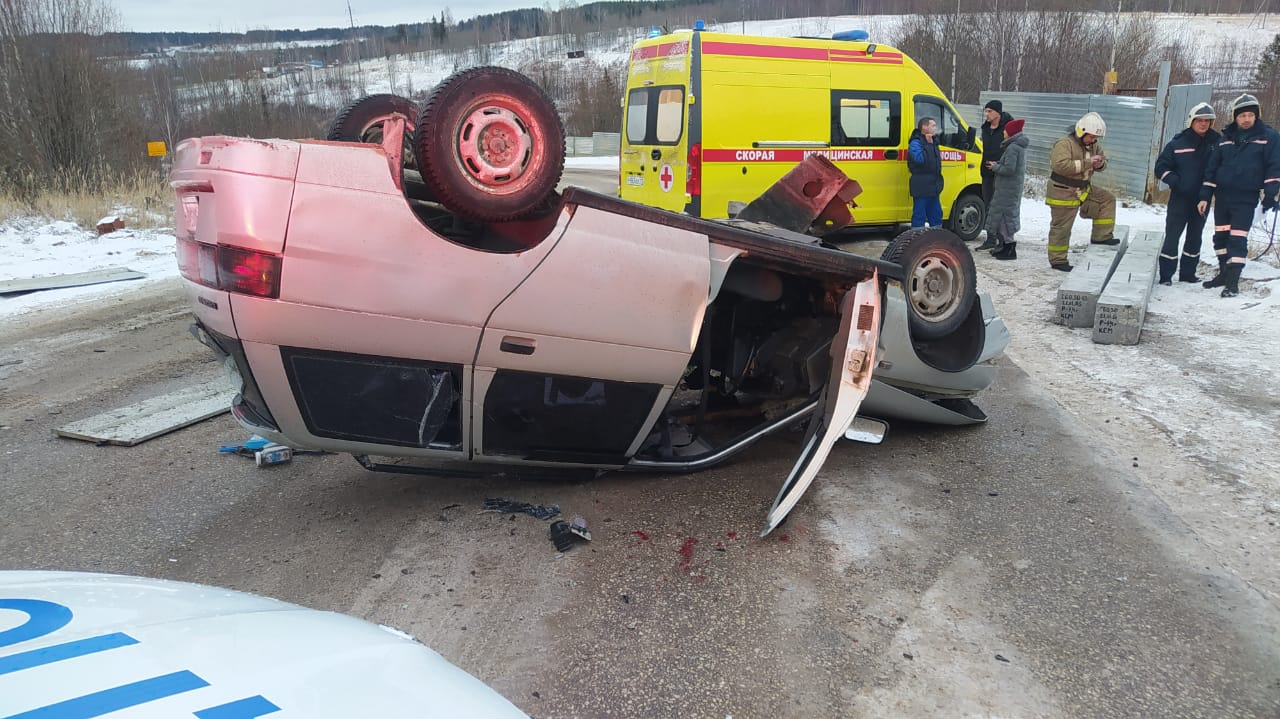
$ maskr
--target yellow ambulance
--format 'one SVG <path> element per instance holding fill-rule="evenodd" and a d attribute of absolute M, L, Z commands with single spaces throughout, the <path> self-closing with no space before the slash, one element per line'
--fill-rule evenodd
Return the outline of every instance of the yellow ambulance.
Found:
<path fill-rule="evenodd" d="M 937 119 L 945 188 L 940 201 L 949 227 L 964 240 L 976 238 L 985 223 L 980 174 L 981 148 L 974 134 L 928 74 L 902 51 L 868 40 L 864 31 L 837 32 L 831 39 L 762 37 L 703 31 L 700 22 L 694 29 L 653 36 L 634 43 L 628 68 L 619 172 L 621 198 L 706 218 L 727 218 L 731 201 L 750 202 L 809 154 L 823 153 L 863 188 L 853 212 L 856 228 L 909 224 L 913 205 L 908 189 L 907 144 L 920 116 Z"/>

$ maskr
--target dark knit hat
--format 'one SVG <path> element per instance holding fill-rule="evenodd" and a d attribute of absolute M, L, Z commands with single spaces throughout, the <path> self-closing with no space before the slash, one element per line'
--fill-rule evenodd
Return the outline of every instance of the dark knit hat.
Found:
<path fill-rule="evenodd" d="M 1261 119 L 1260 106 L 1257 98 L 1249 94 L 1243 94 L 1232 101 L 1232 116 L 1233 120 L 1239 116 L 1239 114 L 1246 111 L 1253 112 L 1258 119 Z"/>
<path fill-rule="evenodd" d="M 984 110 L 990 109 L 998 113 L 1003 113 L 1003 106 L 1001 100 L 992 100 L 988 101 L 984 107 Z"/>
<path fill-rule="evenodd" d="M 1020 119 L 1015 119 L 1008 122 L 1004 125 L 1005 132 L 1010 136 L 1015 135 L 1022 131 L 1026 120 Z"/>

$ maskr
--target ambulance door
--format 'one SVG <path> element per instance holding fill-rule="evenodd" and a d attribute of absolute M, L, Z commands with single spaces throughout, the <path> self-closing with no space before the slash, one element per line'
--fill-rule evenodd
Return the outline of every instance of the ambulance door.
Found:
<path fill-rule="evenodd" d="M 862 192 L 855 200 L 858 206 L 853 211 L 855 225 L 895 223 L 910 217 L 911 203 L 907 186 L 907 173 L 905 161 L 906 137 L 902 130 L 901 93 L 886 91 L 831 90 L 831 147 L 827 153 L 831 160 L 851 178 L 861 183 Z"/>
<path fill-rule="evenodd" d="M 626 96 L 624 128 L 620 161 L 620 198 L 676 212 L 684 212 L 686 205 L 687 158 L 685 125 L 686 87 L 679 85 L 655 85 L 630 88 Z"/>
<path fill-rule="evenodd" d="M 956 199 L 969 183 L 969 176 L 981 161 L 981 154 L 970 136 L 969 131 L 957 114 L 946 101 L 936 97 L 916 96 L 913 101 L 916 117 L 932 117 L 938 121 L 938 134 L 936 138 L 940 150 L 944 187 L 940 200 L 945 218 L 949 219 Z"/>

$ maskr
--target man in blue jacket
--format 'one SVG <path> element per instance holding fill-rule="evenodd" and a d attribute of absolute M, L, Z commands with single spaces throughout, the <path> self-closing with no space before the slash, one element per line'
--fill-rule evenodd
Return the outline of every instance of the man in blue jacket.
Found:
<path fill-rule="evenodd" d="M 912 228 L 926 225 L 934 227 L 942 226 L 942 215 L 940 196 L 943 186 L 940 152 L 935 139 L 937 124 L 933 118 L 923 117 L 918 120 L 916 131 L 912 133 L 908 147 L 909 190 L 913 200 Z"/>
<path fill-rule="evenodd" d="M 1180 132 L 1164 147 L 1155 164 L 1155 176 L 1170 188 L 1164 242 L 1159 258 L 1159 281 L 1161 285 L 1171 285 L 1173 274 L 1177 269 L 1180 282 L 1197 282 L 1196 270 L 1198 266 L 1205 216 L 1197 209 L 1199 194 L 1210 155 L 1220 140 L 1220 135 L 1211 127 L 1217 115 L 1208 103 L 1199 103 L 1188 113 L 1188 128 Z M 1186 236 L 1179 258 L 1179 241 L 1185 227 Z"/>
<path fill-rule="evenodd" d="M 1200 193 L 1199 213 L 1206 213 L 1210 199 L 1214 201 L 1215 230 L 1213 243 L 1219 264 L 1219 274 L 1213 279 L 1202 284 L 1205 288 L 1222 287 L 1221 297 L 1235 297 L 1238 293 L 1238 281 L 1247 260 L 1248 236 L 1261 192 L 1261 205 L 1264 212 L 1276 210 L 1280 187 L 1280 133 L 1261 121 L 1259 101 L 1252 95 L 1243 94 L 1232 102 L 1233 123 L 1224 128 L 1223 136 L 1210 158 Z"/>

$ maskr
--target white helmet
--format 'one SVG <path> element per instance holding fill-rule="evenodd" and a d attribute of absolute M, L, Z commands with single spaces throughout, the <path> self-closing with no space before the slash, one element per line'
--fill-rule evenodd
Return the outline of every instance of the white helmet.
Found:
<path fill-rule="evenodd" d="M 1077 121 L 1075 128 L 1076 137 L 1081 138 L 1086 134 L 1090 134 L 1100 138 L 1105 136 L 1106 128 L 1105 123 L 1100 115 L 1095 112 L 1088 112 Z"/>
<path fill-rule="evenodd" d="M 1216 120 L 1216 114 L 1212 106 L 1207 103 L 1203 102 L 1194 106 L 1188 113 L 1188 126 L 1198 120 L 1208 120 L 1212 121 Z"/>

